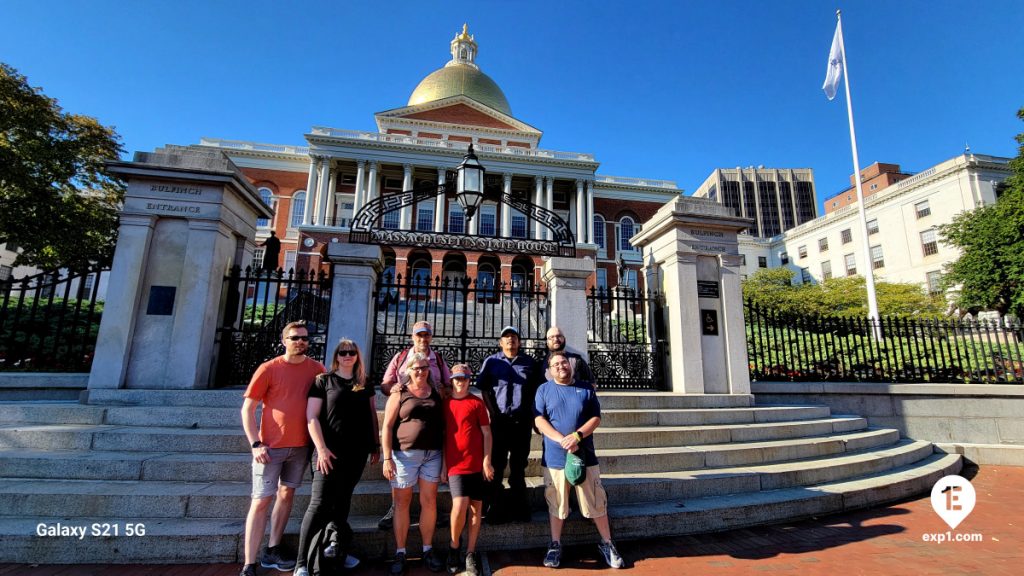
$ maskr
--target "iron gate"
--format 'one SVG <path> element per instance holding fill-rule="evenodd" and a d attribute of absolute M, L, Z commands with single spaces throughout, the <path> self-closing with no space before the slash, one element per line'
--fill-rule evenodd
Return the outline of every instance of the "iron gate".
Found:
<path fill-rule="evenodd" d="M 588 309 L 588 349 L 590 366 L 600 389 L 659 389 L 664 387 L 665 364 L 668 351 L 663 316 L 661 312 L 662 296 L 657 293 L 639 294 L 633 289 L 621 286 L 613 289 L 603 288 L 593 288 L 587 297 Z"/>
<path fill-rule="evenodd" d="M 308 356 L 323 363 L 326 356 L 326 341 L 331 302 L 332 273 L 289 270 L 286 274 L 280 269 L 272 273 L 259 269 L 235 267 L 225 278 L 226 303 L 223 324 L 217 331 L 217 350 L 216 385 L 221 386 L 246 385 L 257 367 L 262 363 L 285 352 L 281 343 L 281 332 L 287 323 L 304 319 L 310 336 Z"/>
<path fill-rule="evenodd" d="M 520 332 L 521 350 L 542 362 L 546 353 L 545 333 L 549 325 L 549 318 L 546 293 L 532 283 L 509 285 L 465 277 L 407 278 L 385 274 L 379 278 L 375 294 L 374 328 L 371 376 L 375 384 L 379 384 L 390 359 L 397 353 L 411 346 L 410 330 L 415 321 L 426 320 L 433 325 L 432 349 L 438 352 L 449 365 L 465 361 L 476 373 L 486 357 L 499 351 L 498 342 L 502 328 L 508 325 L 515 326 Z"/>

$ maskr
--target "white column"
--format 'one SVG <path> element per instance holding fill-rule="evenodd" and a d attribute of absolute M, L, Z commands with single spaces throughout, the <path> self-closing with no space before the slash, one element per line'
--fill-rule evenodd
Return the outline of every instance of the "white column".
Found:
<path fill-rule="evenodd" d="M 400 216 L 400 228 L 403 230 L 412 230 L 412 206 L 406 206 L 401 209 Z M 403 167 L 403 192 L 412 190 L 413 186 L 413 167 L 409 164 L 405 164 Z"/>
<path fill-rule="evenodd" d="M 353 211 L 353 218 L 358 211 L 365 205 L 365 194 L 364 190 L 365 180 L 365 166 L 366 162 L 363 160 L 357 160 L 357 170 L 354 194 Z"/>
<path fill-rule="evenodd" d="M 336 171 L 332 171 L 329 184 L 328 199 L 324 222 L 325 226 L 338 226 L 336 221 L 338 209 L 337 187 L 337 183 L 340 175 Z"/>
<path fill-rule="evenodd" d="M 576 179 L 576 194 L 574 203 L 576 211 L 576 239 L 577 243 L 587 243 L 585 224 L 586 204 L 582 179 Z"/>
<path fill-rule="evenodd" d="M 302 224 L 307 226 L 312 224 L 313 209 L 317 186 L 317 173 L 319 161 L 318 157 L 311 157 L 310 164 L 309 174 L 307 183 L 305 205 L 303 220 Z"/>
<path fill-rule="evenodd" d="M 434 221 L 434 231 L 437 233 L 443 233 L 445 229 L 446 212 L 445 211 L 445 193 L 439 193 L 436 199 Z M 439 187 L 445 183 L 446 171 L 446 167 L 437 167 L 438 177 L 438 185 Z"/>
<path fill-rule="evenodd" d="M 366 183 L 366 190 L 365 201 L 368 203 L 376 198 L 378 193 L 378 178 L 377 174 L 378 168 L 378 162 L 372 160 L 369 164 L 369 175 L 368 180 Z"/>
<path fill-rule="evenodd" d="M 501 236 L 506 238 L 511 237 L 511 206 L 501 203 L 499 205 L 502 211 L 501 218 Z M 503 176 L 503 193 L 506 197 L 511 195 L 511 188 L 512 174 L 506 172 Z"/>
<path fill-rule="evenodd" d="M 543 189 L 543 176 L 535 176 L 535 187 L 534 204 L 538 206 L 544 206 L 543 198 L 544 194 Z M 534 221 L 534 230 L 533 239 L 542 239 L 542 234 L 543 226 L 540 221 Z"/>
<path fill-rule="evenodd" d="M 315 218 L 313 224 L 321 226 L 325 225 L 325 215 L 330 186 L 331 174 L 331 162 L 329 158 L 324 158 L 321 163 L 320 168 L 317 205 Z"/>
<path fill-rule="evenodd" d="M 595 237 L 594 232 L 594 180 L 587 181 L 587 190 L 586 194 L 587 200 L 587 204 L 586 225 L 588 242 L 593 242 Z"/>
<path fill-rule="evenodd" d="M 545 208 L 550 211 L 553 211 L 553 178 L 549 177 L 547 181 L 545 204 Z M 549 228 L 546 233 L 547 240 L 553 240 L 553 231 Z"/>

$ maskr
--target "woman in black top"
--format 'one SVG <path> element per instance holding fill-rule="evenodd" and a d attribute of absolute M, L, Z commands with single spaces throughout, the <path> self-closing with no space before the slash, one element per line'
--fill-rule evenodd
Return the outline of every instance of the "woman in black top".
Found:
<path fill-rule="evenodd" d="M 317 377 L 309 392 L 306 415 L 310 434 L 316 449 L 311 498 L 300 529 L 299 548 L 295 572 L 296 576 L 307 575 L 306 558 L 311 538 L 330 522 L 335 522 L 338 532 L 338 542 L 332 553 L 328 548 L 327 554 L 337 556 L 349 568 L 355 567 L 359 560 L 347 554 L 352 538 L 352 531 L 348 523 L 352 494 L 363 473 L 368 457 L 375 465 L 379 460 L 379 438 L 377 414 L 373 387 L 367 384 L 364 361 L 356 342 L 343 338 L 334 351 L 330 372 Z"/>

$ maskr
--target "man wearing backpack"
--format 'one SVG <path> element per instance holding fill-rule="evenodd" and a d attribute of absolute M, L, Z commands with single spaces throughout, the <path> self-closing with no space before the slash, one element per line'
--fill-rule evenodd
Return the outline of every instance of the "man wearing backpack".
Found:
<path fill-rule="evenodd" d="M 442 386 L 450 381 L 451 375 L 450 370 L 442 357 L 430 347 L 433 333 L 432 325 L 423 319 L 414 324 L 411 332 L 412 346 L 394 355 L 388 365 L 382 380 L 381 389 L 385 396 L 400 388 L 397 384 L 406 384 L 409 378 L 407 374 L 407 365 L 416 353 L 424 354 L 429 360 L 430 383 L 440 392 Z M 386 531 L 392 528 L 394 509 L 393 505 L 378 523 L 379 530 Z"/>

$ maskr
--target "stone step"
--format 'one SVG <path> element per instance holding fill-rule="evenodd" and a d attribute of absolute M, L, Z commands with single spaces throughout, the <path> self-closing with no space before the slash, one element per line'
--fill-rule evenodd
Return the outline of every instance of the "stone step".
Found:
<path fill-rule="evenodd" d="M 882 504 L 929 491 L 938 478 L 961 471 L 962 461 L 960 455 L 932 453 L 924 459 L 866 476 L 806 486 L 691 499 L 668 498 L 654 502 L 618 503 L 611 498 L 609 513 L 617 540 L 711 532 L 788 521 Z M 28 563 L 43 558 L 52 563 L 179 563 L 183 553 L 198 563 L 238 562 L 242 551 L 243 519 L 176 519 L 143 517 L 113 520 L 106 515 L 72 518 L 50 515 L 0 518 L 0 541 L 4 542 L 4 561 Z M 483 527 L 480 549 L 544 547 L 549 536 L 545 510 L 536 511 L 532 522 Z M 392 534 L 376 530 L 377 515 L 350 518 L 355 532 L 354 553 L 365 558 L 380 558 L 393 551 Z M 118 525 L 119 537 L 38 537 L 37 526 L 59 523 L 91 530 L 93 523 L 101 533 L 104 523 Z M 562 539 L 565 544 L 592 542 L 597 537 L 591 523 L 574 515 L 566 523 Z M 294 545 L 299 525 L 298 511 L 288 524 L 286 541 Z M 127 524 L 144 525 L 146 536 L 124 536 Z M 414 552 L 420 546 L 418 531 L 411 529 L 408 547 Z M 447 531 L 437 529 L 434 544 L 443 547 Z"/>
<path fill-rule="evenodd" d="M 45 516 L 58 508 L 66 517 L 106 515 L 111 518 L 243 518 L 250 504 L 251 482 L 215 482 L 44 480 L 25 478 L 0 479 L 0 516 Z M 929 443 L 905 440 L 890 447 L 784 463 L 745 466 L 729 468 L 686 470 L 648 474 L 641 476 L 622 474 L 602 474 L 602 481 L 612 502 L 623 503 L 704 497 L 797 486 L 854 477 L 878 472 L 925 458 L 933 452 Z M 390 485 L 384 480 L 367 480 L 358 484 L 351 514 L 356 515 L 380 515 L 391 505 Z M 544 505 L 542 477 L 529 477 L 527 481 L 534 509 L 542 509 Z M 307 479 L 296 495 L 295 510 L 304 510 L 308 503 L 310 485 Z M 438 500 L 442 511 L 450 510 L 450 499 L 443 497 Z M 447 485 L 441 485 L 441 493 L 447 493 Z"/>
<path fill-rule="evenodd" d="M 0 469 L 5 477 L 81 479 L 137 480 L 215 482 L 220 481 L 246 482 L 251 476 L 251 456 L 247 453 L 195 453 L 164 451 L 140 452 L 0 449 Z M 750 442 L 737 442 L 679 447 L 675 446 L 665 447 L 605 449 L 599 448 L 598 453 L 603 469 L 610 474 L 631 474 L 746 465 L 809 458 L 860 450 L 892 444 L 899 440 L 899 432 L 889 429 L 866 430 L 849 432 L 842 431 L 856 419 L 844 420 L 830 421 L 834 431 L 831 435 Z M 533 450 L 529 456 L 527 475 L 540 476 L 540 450 Z M 381 480 L 380 466 L 368 466 L 364 480 Z"/>
<path fill-rule="evenodd" d="M 64 424 L 101 424 L 119 426 L 171 427 L 186 428 L 241 428 L 240 417 L 241 400 L 236 397 L 236 407 L 156 406 L 94 406 L 68 402 L 18 403 L 0 403 L 0 423 Z M 723 408 L 670 408 L 657 410 L 646 408 L 608 408 L 602 396 L 602 425 L 606 427 L 645 426 L 684 426 L 778 422 L 827 418 L 830 414 L 827 406 L 778 406 Z M 377 413 L 382 422 L 383 409 Z"/>
<path fill-rule="evenodd" d="M 49 424 L 10 424 L 0 426 L 0 450 L 17 448 L 43 450 L 151 451 L 221 453 L 249 453 L 249 446 L 240 427 L 222 428 L 195 428 L 123 426 L 78 424 L 53 425 Z M 684 446 L 716 443 L 793 438 L 859 430 L 867 427 L 866 419 L 850 416 L 776 423 L 769 418 L 763 423 L 704 426 L 645 426 L 617 427 L 602 425 L 597 432 L 597 445 L 607 449 L 624 448 Z M 535 434 L 532 438 L 532 449 L 540 450 L 542 437 Z"/>

